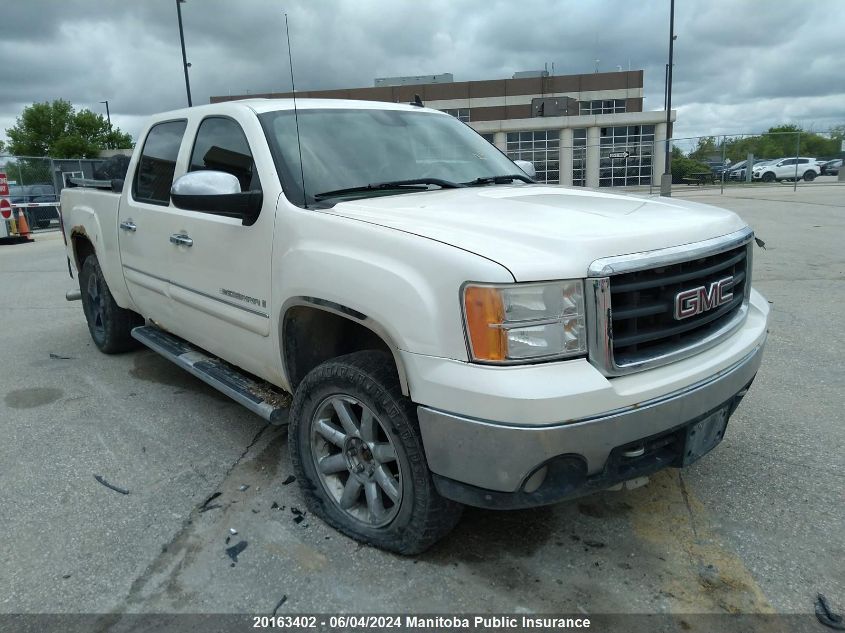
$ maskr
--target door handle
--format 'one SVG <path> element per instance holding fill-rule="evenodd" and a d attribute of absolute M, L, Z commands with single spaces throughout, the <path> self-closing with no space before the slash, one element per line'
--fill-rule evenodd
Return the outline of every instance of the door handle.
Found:
<path fill-rule="evenodd" d="M 193 241 L 187 234 L 178 233 L 171 235 L 169 239 L 171 243 L 178 245 L 190 247 L 193 243 Z"/>
<path fill-rule="evenodd" d="M 120 222 L 119 226 L 122 230 L 131 232 L 135 232 L 138 228 L 131 218 L 124 221 Z"/>

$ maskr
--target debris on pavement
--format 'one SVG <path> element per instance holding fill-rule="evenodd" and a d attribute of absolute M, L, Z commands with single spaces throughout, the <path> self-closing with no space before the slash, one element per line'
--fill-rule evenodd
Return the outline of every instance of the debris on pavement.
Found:
<path fill-rule="evenodd" d="M 246 548 L 249 542 L 245 541 L 239 541 L 238 543 L 230 547 L 226 548 L 225 552 L 229 558 L 233 561 L 233 564 L 238 562 L 238 557 Z"/>
<path fill-rule="evenodd" d="M 304 516 L 305 512 L 296 507 L 290 507 L 291 513 L 292 513 L 296 515 L 300 515 Z"/>
<path fill-rule="evenodd" d="M 199 512 L 202 513 L 213 509 L 223 507 L 218 504 L 209 505 L 212 501 L 221 496 L 222 493 L 218 491 L 209 496 L 203 503 L 199 508 Z"/>
<path fill-rule="evenodd" d="M 272 615 L 274 616 L 276 615 L 278 610 L 287 600 L 287 596 L 285 593 L 278 602 L 273 610 Z"/>
<path fill-rule="evenodd" d="M 758 247 L 759 247 L 764 250 L 767 250 L 764 241 L 757 237 L 754 237 L 755 241 Z"/>
<path fill-rule="evenodd" d="M 229 531 L 231 535 L 235 535 L 239 533 L 238 532 L 235 528 L 229 528 Z"/>
<path fill-rule="evenodd" d="M 293 475 L 289 475 L 282 483 L 282 485 L 288 485 L 296 481 L 296 479 Z"/>
<path fill-rule="evenodd" d="M 589 547 L 596 548 L 601 548 L 605 547 L 605 543 L 600 541 L 588 539 L 583 539 L 583 543 Z"/>
<path fill-rule="evenodd" d="M 294 520 L 294 522 L 298 524 L 302 522 L 304 519 L 302 515 L 296 515 L 293 520 Z"/>
<path fill-rule="evenodd" d="M 228 545 L 230 543 L 231 537 L 229 536 L 227 536 L 224 543 Z"/>
<path fill-rule="evenodd" d="M 112 490 L 124 495 L 129 495 L 129 490 L 114 485 L 105 480 L 101 475 L 94 474 L 94 479 L 102 485 Z"/>
<path fill-rule="evenodd" d="M 53 353 L 50 353 L 49 356 L 51 359 L 58 360 L 74 360 L 75 358 L 73 357 L 65 356 Z"/>
<path fill-rule="evenodd" d="M 71 574 L 69 573 L 62 575 L 63 580 L 64 579 L 69 579 L 71 576 Z"/>
<path fill-rule="evenodd" d="M 251 487 L 247 484 L 242 484 L 239 488 L 240 491 L 245 491 Z"/>
<path fill-rule="evenodd" d="M 279 509 L 280 507 L 278 503 L 277 502 L 273 502 L 271 506 L 271 509 Z"/>
<path fill-rule="evenodd" d="M 251 509 L 252 513 L 257 514 L 260 512 L 260 511 L 256 509 Z"/>
<path fill-rule="evenodd" d="M 833 612 L 826 598 L 823 594 L 819 593 L 815 605 L 815 614 L 820 623 L 833 629 L 838 630 L 845 630 L 845 622 L 842 615 Z"/>

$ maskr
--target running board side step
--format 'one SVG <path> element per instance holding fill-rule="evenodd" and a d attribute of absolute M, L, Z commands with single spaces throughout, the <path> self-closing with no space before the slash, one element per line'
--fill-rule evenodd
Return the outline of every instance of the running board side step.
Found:
<path fill-rule="evenodd" d="M 131 330 L 132 337 L 151 349 L 271 423 L 277 425 L 287 424 L 291 398 L 290 394 L 281 391 L 268 383 L 241 372 L 233 366 L 215 357 L 209 355 L 186 341 L 155 326 L 139 326 Z"/>

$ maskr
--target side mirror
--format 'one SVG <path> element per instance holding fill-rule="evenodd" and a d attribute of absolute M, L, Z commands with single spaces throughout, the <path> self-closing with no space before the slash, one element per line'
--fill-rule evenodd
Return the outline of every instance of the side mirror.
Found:
<path fill-rule="evenodd" d="M 238 179 L 230 173 L 208 170 L 185 173 L 175 181 L 171 188 L 171 199 L 177 208 L 242 219 L 242 224 L 248 226 L 254 224 L 262 208 L 263 196 L 261 191 L 242 192 Z"/>
<path fill-rule="evenodd" d="M 515 160 L 514 163 L 528 176 L 533 180 L 536 178 L 536 170 L 532 162 L 523 160 Z"/>

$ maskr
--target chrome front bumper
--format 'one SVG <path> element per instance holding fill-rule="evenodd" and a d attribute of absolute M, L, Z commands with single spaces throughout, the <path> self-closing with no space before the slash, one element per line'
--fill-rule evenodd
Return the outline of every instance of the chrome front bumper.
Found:
<path fill-rule="evenodd" d="M 582 465 L 584 481 L 592 480 L 594 484 L 612 484 L 607 475 L 607 466 L 614 449 L 624 448 L 679 428 L 723 407 L 730 414 L 754 378 L 761 363 L 763 348 L 763 342 L 741 360 L 706 380 L 661 397 L 600 415 L 560 424 L 543 426 L 515 426 L 464 417 L 423 406 L 417 408 L 427 459 L 440 493 L 466 503 L 496 507 L 497 498 L 506 507 L 509 502 L 502 495 L 522 495 L 508 507 L 538 505 L 577 495 L 565 486 L 559 491 L 543 491 L 544 483 L 535 476 L 546 465 L 563 456 Z"/>

